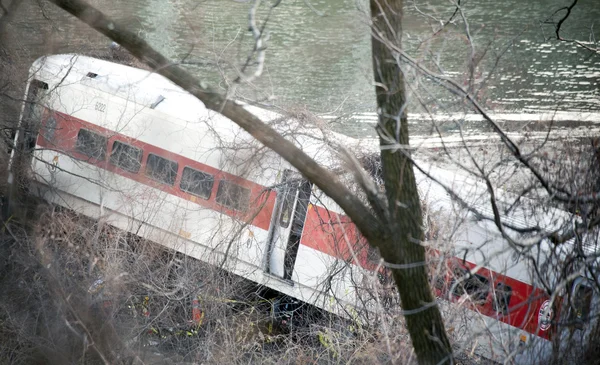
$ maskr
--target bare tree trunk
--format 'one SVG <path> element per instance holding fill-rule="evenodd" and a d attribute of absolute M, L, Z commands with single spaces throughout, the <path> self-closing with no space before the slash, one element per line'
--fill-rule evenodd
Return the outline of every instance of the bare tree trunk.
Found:
<path fill-rule="evenodd" d="M 409 139 L 406 112 L 406 97 L 403 74 L 388 42 L 400 48 L 402 32 L 401 24 L 402 8 L 402 0 L 371 0 L 370 5 L 373 22 L 372 53 L 379 119 L 377 130 L 380 136 L 382 166 L 389 211 L 389 238 L 379 244 L 381 255 L 389 263 L 404 265 L 411 264 L 402 269 L 393 269 L 393 275 L 398 288 L 408 328 L 419 363 L 428 364 L 450 363 L 452 358 L 452 350 L 446 334 L 442 318 L 429 285 L 425 262 L 425 250 L 421 243 L 423 239 L 423 226 L 420 201 L 412 165 L 408 157 L 400 151 L 389 148 L 392 144 L 408 145 Z"/>

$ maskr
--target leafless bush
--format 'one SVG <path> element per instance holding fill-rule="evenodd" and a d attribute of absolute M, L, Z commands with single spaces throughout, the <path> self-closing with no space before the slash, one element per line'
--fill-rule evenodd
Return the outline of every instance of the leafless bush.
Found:
<path fill-rule="evenodd" d="M 39 363 L 160 363 L 168 361 L 202 363 L 281 363 L 296 364 L 309 362 L 324 363 L 387 363 L 391 361 L 403 363 L 411 358 L 407 336 L 400 321 L 389 319 L 386 329 L 327 315 L 305 304 L 293 302 L 292 315 L 277 307 L 284 299 L 243 279 L 120 231 L 108 225 L 79 216 L 69 211 L 42 205 L 35 213 L 38 217 L 35 229 L 31 232 L 10 221 L 5 227 L 1 288 L 4 294 L 0 304 L 2 363 L 22 364 Z M 199 315 L 194 310 L 194 300 L 198 300 Z"/>

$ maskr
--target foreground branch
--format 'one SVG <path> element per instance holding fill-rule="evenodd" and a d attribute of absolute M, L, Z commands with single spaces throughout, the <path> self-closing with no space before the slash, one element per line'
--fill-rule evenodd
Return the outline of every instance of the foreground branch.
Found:
<path fill-rule="evenodd" d="M 364 236 L 372 243 L 378 241 L 383 231 L 380 223 L 363 203 L 343 185 L 335 175 L 321 166 L 291 142 L 287 140 L 258 118 L 233 101 L 225 98 L 194 76 L 170 61 L 141 38 L 107 17 L 101 12 L 82 0 L 49 0 L 55 4 L 122 46 L 158 73 L 164 76 L 203 102 L 207 108 L 219 112 L 231 120 L 268 148 L 272 149 L 297 169 L 337 203 L 353 221 Z"/>
<path fill-rule="evenodd" d="M 574 43 L 578 46 L 596 54 L 600 54 L 600 48 L 596 47 L 591 47 L 580 41 L 575 39 L 571 39 L 565 38 L 561 35 L 562 26 L 566 20 L 570 17 L 572 11 L 577 4 L 578 0 L 574 0 L 569 6 L 563 7 L 557 10 L 545 21 L 542 23 L 549 24 L 553 24 L 555 28 L 555 35 L 556 39 L 563 42 Z M 555 24 L 552 19 L 555 15 L 561 11 L 565 12 L 563 16 Z"/>

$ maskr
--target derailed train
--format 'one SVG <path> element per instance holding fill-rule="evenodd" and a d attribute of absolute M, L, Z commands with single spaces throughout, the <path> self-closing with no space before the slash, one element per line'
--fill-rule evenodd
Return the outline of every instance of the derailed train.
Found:
<path fill-rule="evenodd" d="M 348 309 L 371 310 L 362 290 L 366 279 L 383 266 L 377 256 L 359 236 L 350 221 L 336 204 L 277 155 L 261 149 L 251 137 L 222 115 L 209 110 L 199 101 L 161 76 L 147 71 L 98 59 L 71 54 L 49 56 L 38 59 L 31 68 L 19 130 L 11 156 L 9 182 L 14 186 L 22 171 L 30 170 L 29 192 L 53 203 L 143 237 L 203 261 L 221 266 L 231 272 L 300 300 L 337 314 L 348 313 Z M 583 339 L 591 329 L 590 313 L 597 301 L 588 278 L 581 276 L 571 281 L 561 294 L 570 299 L 565 307 L 562 297 L 550 297 L 527 262 L 511 255 L 509 246 L 492 224 L 474 220 L 456 210 L 445 189 L 423 175 L 418 175 L 419 188 L 433 214 L 429 218 L 448 223 L 450 214 L 464 218 L 454 229 L 452 248 L 441 262 L 442 273 L 434 282 L 435 293 L 447 303 L 460 302 L 460 308 L 468 314 L 470 332 L 482 334 L 470 337 L 476 352 L 495 359 L 518 359 L 525 364 L 540 353 L 548 353 L 552 340 L 564 336 L 557 323 L 569 318 L 576 324 Z M 284 133 L 289 132 L 296 143 L 313 158 L 332 169 L 332 151 L 325 141 L 329 138 L 317 130 L 291 128 L 309 128 L 295 122 L 281 122 L 278 115 L 255 107 L 244 107 Z M 430 172 L 447 186 L 458 185 L 478 188 L 476 184 L 438 169 Z M 347 147 L 358 146 L 361 142 L 336 134 Z M 551 251 L 538 247 L 540 259 Z M 558 214 L 566 222 L 572 217 Z"/>

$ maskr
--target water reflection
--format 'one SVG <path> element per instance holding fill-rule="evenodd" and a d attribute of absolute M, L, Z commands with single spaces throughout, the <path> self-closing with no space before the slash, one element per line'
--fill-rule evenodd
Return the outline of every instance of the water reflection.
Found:
<path fill-rule="evenodd" d="M 267 28 L 270 34 L 263 77 L 241 88 L 241 96 L 253 99 L 271 100 L 284 107 L 303 105 L 318 113 L 334 112 L 347 117 L 342 127 L 354 135 L 368 128 L 355 115 L 373 112 L 375 103 L 370 54 L 370 40 L 366 0 L 311 0 L 313 7 L 326 15 L 320 17 L 302 1 L 282 1 L 268 21 Z M 540 25 L 540 21 L 548 17 L 554 9 L 564 6 L 564 0 L 516 1 L 479 0 L 464 4 L 464 10 L 476 48 L 473 56 L 481 60 L 474 76 L 480 89 L 478 95 L 486 107 L 500 113 L 525 113 L 533 115 L 556 110 L 567 112 L 596 112 L 600 110 L 600 63 L 587 52 L 574 45 L 548 40 L 553 31 L 553 27 Z M 152 45 L 223 91 L 237 75 L 253 46 L 252 37 L 247 28 L 248 11 L 252 2 L 216 0 L 136 0 L 125 2 L 97 0 L 96 5 L 144 36 Z M 463 85 L 467 85 L 467 66 L 471 51 L 464 35 L 464 23 L 457 17 L 433 39 L 432 35 L 455 11 L 447 0 L 406 0 L 404 23 L 405 47 L 411 55 L 430 66 L 432 58 L 437 62 L 436 67 Z M 54 52 L 93 52 L 107 47 L 109 42 L 54 8 L 53 18 L 62 30 L 54 33 Z M 429 111 L 436 113 L 464 112 L 456 98 L 432 84 L 422 81 L 411 85 Z M 564 26 L 564 35 L 584 40 L 589 39 L 592 25 L 600 16 L 600 8 L 593 1 L 578 3 L 578 10 Z M 32 33 L 29 44 L 44 50 L 44 40 L 31 30 L 44 23 L 45 15 L 35 11 L 27 12 L 33 15 L 19 24 L 21 34 Z M 270 2 L 264 1 L 258 15 L 263 22 Z M 413 115 L 426 112 L 415 102 L 410 109 Z"/>
<path fill-rule="evenodd" d="M 145 16 L 140 16 L 141 22 L 141 28 L 138 34 L 144 38 L 149 44 L 168 58 L 173 59 L 177 56 L 177 47 L 174 47 L 176 40 L 180 38 L 177 27 L 181 20 L 179 11 L 173 1 L 153 0 L 146 0 L 140 9 L 139 13 Z"/>
<path fill-rule="evenodd" d="M 341 106 L 346 112 L 372 110 L 374 104 L 373 89 L 371 85 L 370 46 L 365 1 L 321 1 L 312 1 L 312 5 L 326 16 L 317 15 L 301 1 L 281 3 L 269 20 L 270 41 L 268 47 L 266 75 L 253 86 L 244 89 L 249 97 L 275 95 L 282 104 L 306 104 L 316 111 L 324 112 Z M 504 111 L 530 111 L 544 109 L 579 110 L 598 109 L 598 77 L 600 70 L 587 53 L 570 44 L 544 41 L 550 30 L 539 27 L 539 21 L 549 15 L 549 10 L 563 5 L 561 0 L 547 0 L 532 2 L 506 1 L 480 1 L 476 4 L 467 4 L 464 8 L 478 53 L 486 55 L 477 78 L 484 79 L 493 71 L 483 93 L 490 107 Z M 192 43 L 197 45 L 187 59 L 200 65 L 197 70 L 219 84 L 223 75 L 231 77 L 244 60 L 253 43 L 246 26 L 249 3 L 209 0 L 201 3 L 181 1 L 158 2 L 150 1 L 139 9 L 139 17 L 155 22 L 148 32 L 149 39 L 155 39 L 167 51 L 170 45 L 181 55 L 189 51 Z M 419 12 L 447 20 L 454 9 L 448 2 L 439 0 L 426 2 L 408 1 L 404 27 L 406 47 L 415 54 L 434 53 L 444 71 L 458 79 L 466 79 L 466 65 L 469 53 L 460 19 L 456 19 L 438 39 L 429 39 L 437 24 Z M 582 3 L 582 9 L 564 30 L 570 34 L 589 37 L 589 27 L 600 13 L 596 6 Z M 194 35 L 183 27 L 177 29 L 167 26 L 173 22 L 186 23 L 196 30 Z M 503 59 L 494 67 L 496 58 L 501 55 Z M 182 20 L 184 11 L 190 13 Z M 267 15 L 265 9 L 259 14 Z"/>

